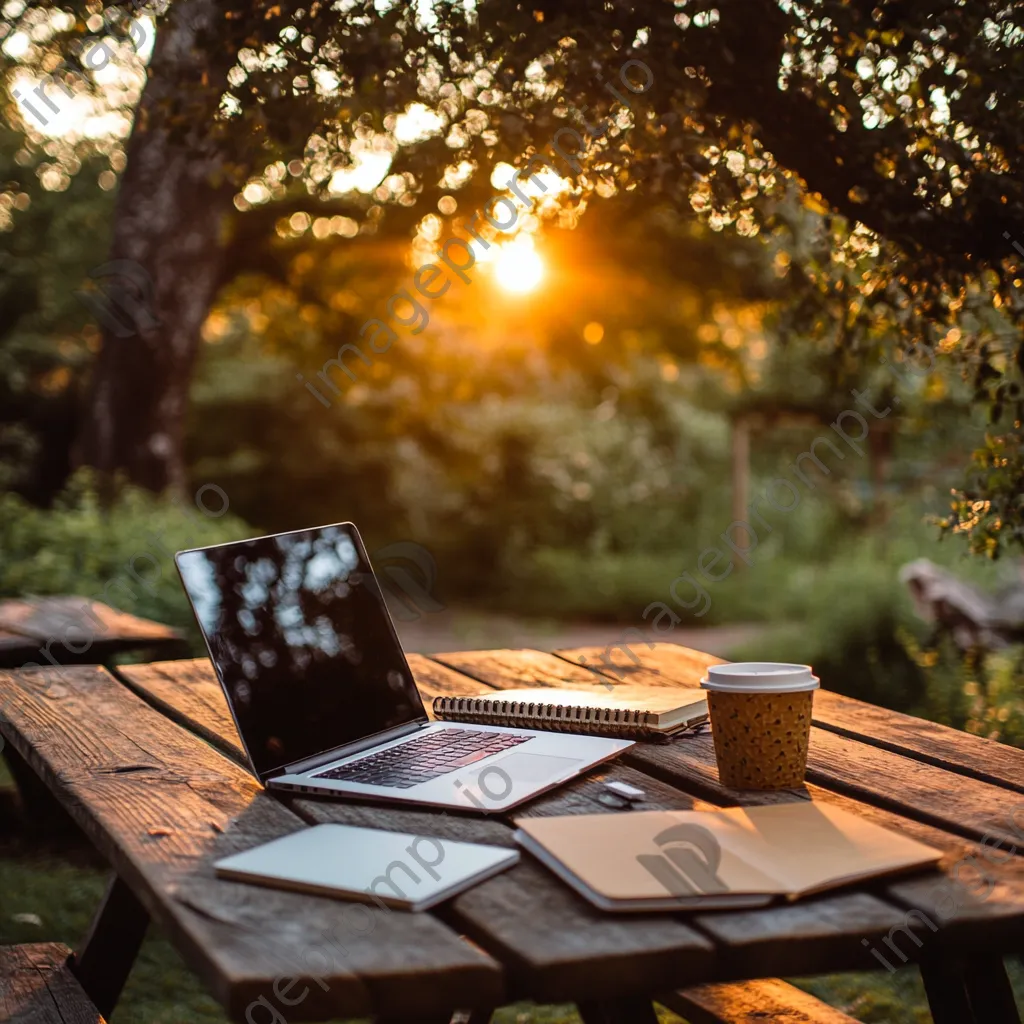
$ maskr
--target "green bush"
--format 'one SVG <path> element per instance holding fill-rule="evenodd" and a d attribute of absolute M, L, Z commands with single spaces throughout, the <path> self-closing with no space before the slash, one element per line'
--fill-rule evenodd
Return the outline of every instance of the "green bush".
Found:
<path fill-rule="evenodd" d="M 908 712 L 923 700 L 927 687 L 926 676 L 901 639 L 903 634 L 923 635 L 923 625 L 916 621 L 904 588 L 897 578 L 898 564 L 870 561 L 853 551 L 825 565 L 803 567 L 786 592 L 776 598 L 792 612 L 802 593 L 802 609 L 776 631 L 734 653 L 739 660 L 793 661 L 812 664 L 828 689 Z"/>
<path fill-rule="evenodd" d="M 228 511 L 215 518 L 202 513 L 188 498 L 178 504 L 136 488 L 122 487 L 113 503 L 104 509 L 88 473 L 79 473 L 51 509 L 39 509 L 11 493 L 0 495 L 0 598 L 68 594 L 88 596 L 107 594 L 105 601 L 124 611 L 183 629 L 197 654 L 203 648 L 173 561 L 174 551 L 252 535 L 253 529 Z M 216 493 L 207 493 L 205 502 L 214 513 L 222 504 Z"/>
<path fill-rule="evenodd" d="M 501 585 L 492 593 L 482 595 L 483 603 L 510 613 L 527 611 L 531 615 L 572 617 L 606 621 L 639 622 L 642 612 L 652 601 L 668 599 L 668 588 L 677 571 L 673 571 L 674 561 L 671 556 L 640 552 L 625 554 L 606 552 L 589 556 L 576 549 L 540 548 L 523 557 L 507 557 L 500 576 Z"/>
<path fill-rule="evenodd" d="M 893 543 L 885 559 L 866 540 L 854 544 L 832 562 L 795 569 L 793 585 L 777 592 L 777 600 L 790 611 L 803 604 L 787 623 L 763 637 L 730 652 L 732 659 L 790 661 L 812 664 L 827 689 L 1005 742 L 1024 746 L 1024 648 L 972 653 L 959 651 L 948 636 L 934 634 L 931 626 L 917 618 L 904 585 L 898 581 L 898 566 L 923 552 L 905 538 Z M 954 562 L 954 572 L 994 589 L 997 568 L 976 559 L 958 558 L 961 550 L 951 545 L 936 545 L 928 556 Z"/>

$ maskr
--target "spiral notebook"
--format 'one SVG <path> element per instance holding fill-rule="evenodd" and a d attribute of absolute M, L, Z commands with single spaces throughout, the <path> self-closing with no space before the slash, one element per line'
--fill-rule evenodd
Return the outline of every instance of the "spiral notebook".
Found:
<path fill-rule="evenodd" d="M 537 688 L 495 691 L 470 697 L 437 696 L 433 703 L 434 716 L 441 720 L 639 739 L 671 736 L 695 727 L 707 719 L 706 696 L 701 689 L 651 686 L 617 685 L 610 689 L 600 687 L 571 689 Z"/>

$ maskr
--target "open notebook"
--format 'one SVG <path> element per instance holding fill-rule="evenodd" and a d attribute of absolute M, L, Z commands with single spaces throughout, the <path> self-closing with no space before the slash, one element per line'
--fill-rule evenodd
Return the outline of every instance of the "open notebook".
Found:
<path fill-rule="evenodd" d="M 674 735 L 707 720 L 706 695 L 702 689 L 662 686 L 627 685 L 599 686 L 572 689 L 538 688 L 491 691 L 471 697 L 436 697 L 433 704 L 434 716 L 442 720 L 544 730 L 596 734 L 632 739 Z"/>
<path fill-rule="evenodd" d="M 594 905 L 608 911 L 707 909 L 763 906 L 780 899 L 793 900 L 844 885 L 934 865 L 942 852 L 829 805 L 802 801 L 777 805 L 712 811 L 655 811 L 516 819 L 518 842 Z"/>

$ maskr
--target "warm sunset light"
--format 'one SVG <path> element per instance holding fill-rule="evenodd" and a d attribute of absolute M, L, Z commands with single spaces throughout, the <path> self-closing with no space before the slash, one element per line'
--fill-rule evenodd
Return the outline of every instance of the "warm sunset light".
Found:
<path fill-rule="evenodd" d="M 515 293 L 525 293 L 533 290 L 540 282 L 544 273 L 544 263 L 533 247 L 532 239 L 527 236 L 522 236 L 515 241 L 502 246 L 494 261 L 495 276 L 499 285 L 507 291 Z"/>

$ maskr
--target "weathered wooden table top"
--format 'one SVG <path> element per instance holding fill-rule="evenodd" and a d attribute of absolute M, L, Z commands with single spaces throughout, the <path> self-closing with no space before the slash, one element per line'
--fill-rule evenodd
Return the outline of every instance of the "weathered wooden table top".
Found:
<path fill-rule="evenodd" d="M 161 652 L 161 657 L 173 657 L 181 654 L 182 636 L 175 630 L 162 624 L 119 611 L 103 603 L 76 596 L 55 596 L 0 601 L 0 667 L 7 668 L 53 664 L 65 665 L 77 662 L 100 663 L 115 654 L 143 648 Z"/>
<path fill-rule="evenodd" d="M 362 803 L 270 796 L 246 770 L 240 742 L 209 661 L 197 660 L 122 667 L 119 680 L 97 666 L 0 673 L 0 702 L 14 694 L 0 723 L 4 736 L 49 786 L 223 1004 L 238 1018 L 280 978 L 306 975 L 311 995 L 286 1015 L 289 1020 L 369 1014 L 394 1017 L 532 998 L 542 1002 L 591 1000 L 663 992 L 694 983 L 879 968 L 876 950 L 900 967 L 896 950 L 913 961 L 944 953 L 997 955 L 1024 947 L 1024 785 L 1024 752 L 821 690 L 816 696 L 807 787 L 775 795 L 732 791 L 719 785 L 710 734 L 683 737 L 666 744 L 642 743 L 609 764 L 500 818 Z M 943 871 L 857 887 L 768 909 L 672 915 L 607 915 L 596 910 L 530 858 L 428 913 L 354 912 L 352 903 L 217 880 L 210 864 L 217 858 L 318 822 L 339 822 L 512 846 L 511 816 L 611 812 L 597 798 L 611 777 L 639 786 L 649 794 L 643 808 L 691 808 L 810 799 L 845 808 L 945 851 Z M 528 685 L 592 686 L 595 676 L 579 662 L 601 665 L 597 648 L 548 653 L 525 649 L 408 656 L 426 706 L 439 694 L 463 694 Z M 641 664 L 620 667 L 626 681 L 691 686 L 715 658 L 673 644 L 634 645 Z"/>

